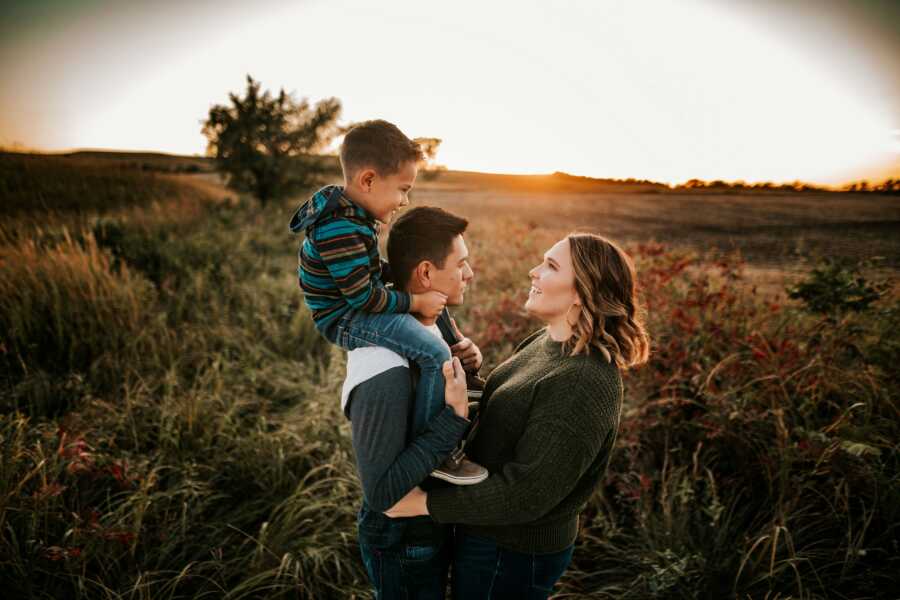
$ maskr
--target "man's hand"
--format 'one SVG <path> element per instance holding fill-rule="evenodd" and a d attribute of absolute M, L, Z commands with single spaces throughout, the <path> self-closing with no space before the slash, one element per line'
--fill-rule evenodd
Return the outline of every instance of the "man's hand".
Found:
<path fill-rule="evenodd" d="M 446 306 L 447 296 L 434 290 L 432 290 L 418 294 L 412 294 L 412 299 L 410 312 L 419 314 L 424 317 L 430 319 L 437 318 Z"/>
<path fill-rule="evenodd" d="M 478 372 L 483 362 L 483 357 L 481 351 L 470 338 L 464 336 L 458 328 L 455 319 L 451 318 L 451 323 L 460 341 L 451 346 L 452 355 L 459 358 L 463 366 L 466 370 Z"/>
<path fill-rule="evenodd" d="M 427 502 L 427 494 L 418 487 L 414 487 L 410 492 L 384 513 L 391 518 L 413 517 L 415 516 L 428 515 Z"/>

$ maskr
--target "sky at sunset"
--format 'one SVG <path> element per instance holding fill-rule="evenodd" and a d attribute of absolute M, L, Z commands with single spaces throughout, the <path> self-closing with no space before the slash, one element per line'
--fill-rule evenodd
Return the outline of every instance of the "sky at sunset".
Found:
<path fill-rule="evenodd" d="M 581 175 L 679 182 L 690 178 L 780 182 L 797 180 L 836 184 L 859 178 L 900 177 L 900 1 L 764 0 L 600 0 L 575 2 L 415 1 L 369 2 L 354 0 L 279 2 L 136 0 L 20 0 L 3 2 L 0 29 L 0 144 L 51 151 L 85 148 L 148 150 L 184 154 L 205 153 L 201 122 L 213 104 L 226 102 L 228 91 L 243 91 L 247 73 L 272 90 L 283 89 L 314 101 L 331 95 L 342 100 L 342 123 L 385 117 L 412 137 L 426 136 L 444 139 L 437 161 L 453 169 L 514 173 L 568 172 Z"/>

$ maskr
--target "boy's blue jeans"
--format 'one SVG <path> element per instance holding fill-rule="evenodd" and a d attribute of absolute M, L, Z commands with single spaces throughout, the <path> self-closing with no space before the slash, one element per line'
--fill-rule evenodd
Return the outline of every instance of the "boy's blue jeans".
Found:
<path fill-rule="evenodd" d="M 423 431 L 430 420 L 444 408 L 445 382 L 441 367 L 451 356 L 449 346 L 408 313 L 367 313 L 359 311 L 352 311 L 342 316 L 325 334 L 330 341 L 347 350 L 364 347 L 379 346 L 384 347 L 416 363 L 420 370 L 420 378 L 417 385 L 413 419 L 413 431 L 417 434 Z M 445 309 L 438 319 L 438 325 L 445 337 L 452 329 L 449 324 L 449 314 Z M 456 343 L 454 338 L 447 343 Z"/>

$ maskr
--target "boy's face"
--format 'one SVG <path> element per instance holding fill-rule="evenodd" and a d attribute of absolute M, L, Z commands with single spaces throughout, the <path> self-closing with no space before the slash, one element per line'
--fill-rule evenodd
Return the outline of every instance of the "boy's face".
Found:
<path fill-rule="evenodd" d="M 414 185 L 417 175 L 417 166 L 415 162 L 410 161 L 401 165 L 397 173 L 385 176 L 380 176 L 373 170 L 364 172 L 362 179 L 363 189 L 367 190 L 366 207 L 379 221 L 386 223 L 390 221 L 394 212 L 401 207 L 409 204 L 408 194 Z"/>

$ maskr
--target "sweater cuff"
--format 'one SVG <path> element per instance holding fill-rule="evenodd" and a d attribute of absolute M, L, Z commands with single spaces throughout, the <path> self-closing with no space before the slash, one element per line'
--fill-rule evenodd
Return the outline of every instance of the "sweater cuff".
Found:
<path fill-rule="evenodd" d="M 394 290 L 393 293 L 397 294 L 396 298 L 397 300 L 397 313 L 409 313 L 411 309 L 412 297 L 410 293 L 405 291 Z"/>
<path fill-rule="evenodd" d="M 428 425 L 429 428 L 443 437 L 456 439 L 457 443 L 465 434 L 470 424 L 469 420 L 458 416 L 450 406 L 446 405 L 441 412 L 432 419 Z"/>

